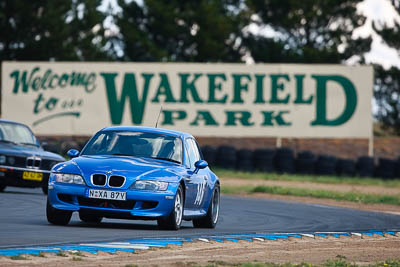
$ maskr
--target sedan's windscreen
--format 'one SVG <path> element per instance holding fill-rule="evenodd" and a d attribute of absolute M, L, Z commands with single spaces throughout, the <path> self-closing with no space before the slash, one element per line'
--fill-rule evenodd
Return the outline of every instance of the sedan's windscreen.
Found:
<path fill-rule="evenodd" d="M 182 144 L 181 139 L 171 136 L 154 133 L 150 133 L 126 131 L 105 131 L 99 133 L 91 139 L 88 144 L 82 152 L 82 155 L 107 155 L 128 156 L 152 158 L 166 160 L 178 163 L 182 163 Z"/>
<path fill-rule="evenodd" d="M 39 146 L 35 137 L 32 133 L 26 126 L 18 124 L 5 122 L 0 122 L 0 142 L 6 143 L 10 143 L 21 144 Z"/>

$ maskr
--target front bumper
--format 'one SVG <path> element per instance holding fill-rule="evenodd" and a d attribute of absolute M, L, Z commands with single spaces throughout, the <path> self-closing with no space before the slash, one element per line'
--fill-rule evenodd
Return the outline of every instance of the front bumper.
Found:
<path fill-rule="evenodd" d="M 170 183 L 168 190 L 155 192 L 135 190 L 128 190 L 101 188 L 97 187 L 95 188 L 84 185 L 67 184 L 52 182 L 49 185 L 48 198 L 50 203 L 54 208 L 62 210 L 78 211 L 83 210 L 86 212 L 91 212 L 103 217 L 120 218 L 145 219 L 155 219 L 167 216 L 171 213 L 173 207 L 175 194 L 178 184 Z M 97 189 L 115 191 L 127 191 L 126 200 L 111 200 L 88 198 L 86 192 L 90 189 Z"/>
<path fill-rule="evenodd" d="M 9 186 L 26 187 L 40 187 L 47 184 L 49 178 L 50 172 L 49 170 L 32 169 L 26 168 L 6 166 L 0 165 L 0 184 Z"/>

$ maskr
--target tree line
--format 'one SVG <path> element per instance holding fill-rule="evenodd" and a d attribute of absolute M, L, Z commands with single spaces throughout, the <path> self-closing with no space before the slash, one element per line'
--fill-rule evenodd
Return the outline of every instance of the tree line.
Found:
<path fill-rule="evenodd" d="M 354 38 L 354 30 L 365 24 L 366 18 L 359 14 L 356 7 L 362 0 L 312 0 L 308 1 L 288 0 L 152 0 L 135 1 L 117 0 L 118 8 L 110 4 L 105 6 L 102 0 L 36 0 L 32 1 L 18 0 L 0 0 L 0 60 L 102 61 L 171 62 L 241 62 L 270 63 L 329 63 L 342 64 L 351 58 L 356 58 L 357 64 L 365 63 L 364 54 L 371 50 L 372 37 Z M 393 129 L 400 136 L 400 69 L 395 67 L 386 69 L 375 63 L 375 76 L 374 97 L 378 109 L 374 116 L 386 127 Z M 381 36 L 386 44 L 400 51 L 400 25 L 396 22 L 394 26 L 372 24 L 374 31 Z M 398 0 L 390 0 L 396 11 L 400 14 L 400 5 Z"/>

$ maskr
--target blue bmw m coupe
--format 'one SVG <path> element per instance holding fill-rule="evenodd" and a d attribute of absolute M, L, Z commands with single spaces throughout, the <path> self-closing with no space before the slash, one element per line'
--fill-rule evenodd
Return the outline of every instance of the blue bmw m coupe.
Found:
<path fill-rule="evenodd" d="M 79 216 L 82 221 L 90 223 L 100 223 L 103 217 L 108 218 L 150 220 L 157 220 L 159 227 L 166 229 L 176 230 L 180 228 L 182 220 L 193 220 L 193 227 L 214 228 L 218 222 L 220 203 L 220 183 L 218 177 L 209 169 L 208 164 L 203 158 L 201 151 L 193 136 L 187 133 L 157 128 L 135 127 L 110 127 L 101 130 L 92 137 L 81 152 L 71 149 L 67 154 L 73 159 L 53 166 L 50 176 L 48 187 L 48 196 L 46 212 L 48 221 L 53 224 L 60 225 L 68 224 L 74 211 L 79 212 Z"/>

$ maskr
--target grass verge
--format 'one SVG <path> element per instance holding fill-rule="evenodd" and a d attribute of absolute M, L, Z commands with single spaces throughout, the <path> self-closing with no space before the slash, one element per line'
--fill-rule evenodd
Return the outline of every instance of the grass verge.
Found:
<path fill-rule="evenodd" d="M 400 195 L 388 195 L 368 194 L 353 192 L 342 192 L 325 190 L 321 190 L 302 188 L 287 187 L 275 186 L 226 186 L 222 185 L 221 192 L 227 194 L 243 194 L 264 193 L 282 195 L 295 196 L 308 197 L 329 199 L 333 199 L 339 201 L 346 201 L 362 203 L 368 204 L 375 203 L 383 204 L 400 205 Z"/>
<path fill-rule="evenodd" d="M 272 180 L 306 182 L 322 183 L 331 184 L 338 184 L 361 185 L 379 185 L 389 187 L 400 187 L 400 179 L 388 180 L 381 179 L 377 178 L 363 177 L 353 177 L 331 176 L 322 176 L 291 174 L 279 174 L 275 173 L 255 172 L 247 172 L 235 170 L 231 170 L 218 168 L 213 168 L 213 170 L 217 176 L 221 177 L 247 179 L 255 179 Z"/>

